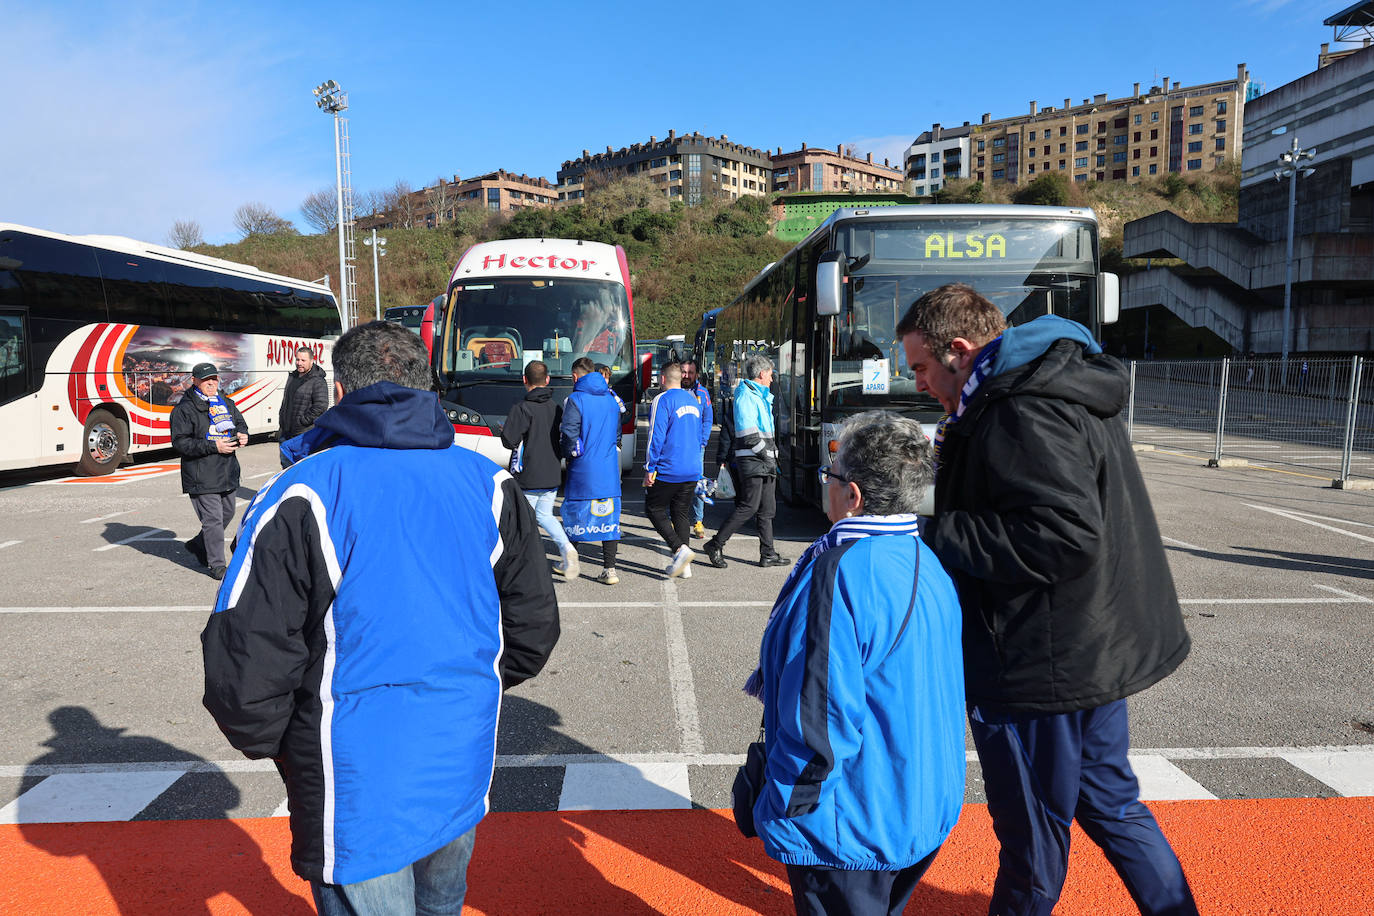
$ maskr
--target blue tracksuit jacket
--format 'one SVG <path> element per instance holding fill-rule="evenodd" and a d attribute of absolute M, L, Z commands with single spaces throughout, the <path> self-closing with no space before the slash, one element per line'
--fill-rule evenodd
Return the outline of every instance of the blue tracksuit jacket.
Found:
<path fill-rule="evenodd" d="M 702 477 L 701 438 L 702 425 L 698 398 L 689 391 L 679 388 L 670 388 L 656 396 L 651 407 L 650 434 L 645 463 L 645 471 L 657 472 L 657 480 L 671 483 L 694 482 Z"/>
<path fill-rule="evenodd" d="M 275 758 L 285 775 L 291 821 L 293 869 L 305 879 L 345 885 L 393 872 L 446 845 L 473 827 L 487 811 L 502 690 L 539 672 L 559 636 L 557 604 L 534 513 L 508 472 L 473 451 L 458 447 L 435 394 L 383 382 L 349 393 L 292 446 L 314 451 L 277 475 L 262 489 L 245 514 L 231 563 L 204 632 L 205 704 L 233 745 L 251 758 Z"/>
<path fill-rule="evenodd" d="M 941 845 L 955 824 L 963 802 L 965 767 L 961 615 L 955 588 L 934 554 L 919 541 L 915 515 L 843 519 L 804 553 L 785 584 L 764 632 L 760 653 L 767 754 L 767 777 L 753 814 L 767 854 L 782 863 L 854 870 L 895 870 L 913 865 Z M 920 552 L 913 602 L 913 573 Z"/>
<path fill-rule="evenodd" d="M 560 429 L 562 450 L 568 465 L 564 497 L 577 500 L 618 498 L 621 493 L 618 445 L 620 434 L 620 410 L 613 392 L 599 372 L 590 372 L 578 379 L 564 405 Z"/>

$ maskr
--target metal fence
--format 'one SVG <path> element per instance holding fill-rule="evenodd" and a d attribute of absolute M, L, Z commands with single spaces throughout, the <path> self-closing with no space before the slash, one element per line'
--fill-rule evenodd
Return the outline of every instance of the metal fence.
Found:
<path fill-rule="evenodd" d="M 1259 465 L 1284 465 L 1315 469 L 1331 476 L 1335 486 L 1348 486 L 1353 479 L 1374 479 L 1374 373 L 1362 356 L 1343 358 L 1303 359 L 1256 359 L 1208 361 L 1136 361 L 1131 363 L 1131 392 L 1128 417 L 1133 442 L 1205 454 L 1218 466 L 1236 458 Z"/>

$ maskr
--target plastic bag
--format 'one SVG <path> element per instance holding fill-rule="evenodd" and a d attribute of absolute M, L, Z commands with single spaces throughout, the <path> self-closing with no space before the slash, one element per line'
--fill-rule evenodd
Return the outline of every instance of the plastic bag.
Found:
<path fill-rule="evenodd" d="M 716 487 L 715 496 L 726 499 L 735 499 L 737 494 L 729 469 L 725 466 L 721 466 L 716 482 Z"/>

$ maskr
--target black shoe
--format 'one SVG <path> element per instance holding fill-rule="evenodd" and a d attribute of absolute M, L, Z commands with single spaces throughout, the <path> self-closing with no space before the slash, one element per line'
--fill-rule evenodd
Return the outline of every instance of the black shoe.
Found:
<path fill-rule="evenodd" d="M 226 573 L 226 566 L 215 566 L 210 568 L 209 573 L 210 577 L 216 580 L 223 580 Z"/>
<path fill-rule="evenodd" d="M 762 555 L 759 562 L 759 567 L 770 567 L 787 566 L 791 564 L 791 560 L 774 552 L 770 554 Z"/>
<path fill-rule="evenodd" d="M 209 566 L 202 535 L 197 536 L 184 542 L 184 545 L 194 558 L 203 566 Z"/>
<path fill-rule="evenodd" d="M 722 552 L 722 547 L 712 538 L 705 542 L 703 549 L 711 565 L 717 568 L 725 568 L 729 565 L 724 558 Z"/>

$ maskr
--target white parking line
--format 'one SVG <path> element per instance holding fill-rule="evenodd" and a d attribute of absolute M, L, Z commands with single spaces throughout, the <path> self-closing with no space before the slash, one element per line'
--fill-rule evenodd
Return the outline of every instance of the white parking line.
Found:
<path fill-rule="evenodd" d="M 1128 760 L 1140 784 L 1140 798 L 1151 800 L 1179 800 L 1196 799 L 1215 800 L 1216 796 L 1164 757 L 1150 754 L 1128 754 Z"/>
<path fill-rule="evenodd" d="M 1243 504 L 1248 507 L 1267 512 L 1298 522 L 1354 538 L 1365 542 L 1374 543 L 1374 537 L 1367 536 L 1308 519 L 1286 510 L 1254 504 Z"/>
<path fill-rule="evenodd" d="M 558 807 L 560 811 L 599 810 L 691 809 L 692 805 L 687 766 L 681 764 L 669 763 L 578 763 L 566 765 Z"/>
<path fill-rule="evenodd" d="M 130 543 L 143 540 L 156 541 L 176 541 L 180 539 L 174 532 L 163 529 L 155 529 L 143 532 L 110 544 L 93 549 L 93 552 L 101 552 L 111 550 Z"/>
<path fill-rule="evenodd" d="M 134 510 L 121 510 L 121 511 L 108 514 L 103 516 L 87 519 L 80 522 L 82 524 L 89 524 L 103 521 L 120 515 L 127 514 Z"/>
<path fill-rule="evenodd" d="M 1374 748 L 1366 748 L 1363 753 L 1348 753 L 1296 752 L 1280 754 L 1282 759 L 1348 797 L 1374 795 Z"/>
<path fill-rule="evenodd" d="M 49 776 L 32 788 L 0 809 L 0 824 L 113 821 L 129 821 L 183 775 L 175 771 L 108 772 L 69 774 Z"/>
<path fill-rule="evenodd" d="M 674 579 L 668 578 L 663 581 L 663 611 L 667 640 L 669 676 L 681 743 L 681 751 L 691 754 L 702 752 L 704 748 L 696 699 L 694 681 Z"/>
<path fill-rule="evenodd" d="M 1191 550 L 1203 551 L 1205 549 L 1190 543 L 1166 536 L 1161 536 L 1161 539 L 1166 542 L 1172 543 Z"/>
<path fill-rule="evenodd" d="M 2 549 L 22 543 L 22 540 L 9 540 L 11 541 L 0 542 L 0 549 Z"/>

